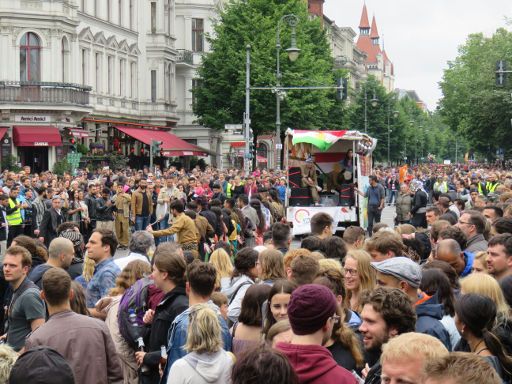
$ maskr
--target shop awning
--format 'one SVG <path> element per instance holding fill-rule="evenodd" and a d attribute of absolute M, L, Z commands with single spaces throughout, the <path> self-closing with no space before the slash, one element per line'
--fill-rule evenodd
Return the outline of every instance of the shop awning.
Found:
<path fill-rule="evenodd" d="M 168 157 L 175 156 L 201 156 L 205 157 L 208 156 L 208 151 L 181 139 L 175 135 L 165 131 L 154 130 L 121 126 L 115 126 L 115 128 L 139 141 L 143 142 L 144 144 L 151 145 L 152 140 L 162 141 L 162 145 L 163 155 Z"/>
<path fill-rule="evenodd" d="M 7 131 L 8 129 L 8 127 L 0 127 L 0 139 L 2 139 Z"/>
<path fill-rule="evenodd" d="M 231 142 L 230 145 L 232 147 L 237 148 L 241 147 L 245 147 L 245 141 L 239 141 L 235 142 Z"/>
<path fill-rule="evenodd" d="M 61 136 L 57 127 L 51 126 L 13 126 L 13 141 L 16 146 L 28 146 L 32 147 L 37 146 L 62 146 L 62 141 Z"/>

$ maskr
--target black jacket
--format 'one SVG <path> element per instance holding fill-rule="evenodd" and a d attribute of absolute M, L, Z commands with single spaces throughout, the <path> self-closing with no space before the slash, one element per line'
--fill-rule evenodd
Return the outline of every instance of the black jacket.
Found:
<path fill-rule="evenodd" d="M 156 308 L 149 335 L 149 339 L 146 344 L 148 353 L 144 357 L 143 363 L 149 368 L 148 374 L 153 375 L 156 373 L 159 379 L 159 371 L 158 371 L 161 354 L 161 346 L 167 346 L 168 340 L 168 331 L 176 316 L 188 308 L 189 304 L 186 292 L 185 287 L 179 286 L 166 294 Z"/>
<path fill-rule="evenodd" d="M 96 199 L 95 218 L 98 221 L 113 221 L 114 219 L 113 213 L 115 209 L 115 205 L 113 204 L 109 206 L 108 207 L 107 202 L 110 200 L 105 200 L 102 198 Z"/>
<path fill-rule="evenodd" d="M 45 245 L 48 247 L 52 240 L 57 237 L 57 228 L 64 220 L 62 210 L 60 216 L 54 208 L 51 208 L 45 212 L 42 219 L 40 227 L 40 231 L 39 236 L 44 238 Z"/>

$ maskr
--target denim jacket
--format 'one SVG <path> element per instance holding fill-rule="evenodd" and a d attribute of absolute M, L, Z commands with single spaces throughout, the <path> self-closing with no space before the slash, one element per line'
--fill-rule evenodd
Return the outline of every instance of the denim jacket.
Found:
<path fill-rule="evenodd" d="M 176 317 L 169 330 L 168 344 L 167 349 L 167 361 L 162 378 L 160 382 L 164 384 L 167 383 L 167 379 L 171 366 L 179 359 L 184 357 L 187 353 L 183 348 L 186 343 L 189 323 L 189 317 L 192 307 L 189 308 Z M 225 320 L 221 317 L 219 309 L 211 300 L 207 304 L 217 313 L 221 327 L 223 343 L 223 349 L 230 352 L 232 348 L 232 338 Z"/>

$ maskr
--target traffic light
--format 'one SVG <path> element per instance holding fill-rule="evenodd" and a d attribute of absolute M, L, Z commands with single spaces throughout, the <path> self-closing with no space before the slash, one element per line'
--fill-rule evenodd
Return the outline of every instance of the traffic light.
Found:
<path fill-rule="evenodd" d="M 338 101 L 342 101 L 347 99 L 348 95 L 348 79 L 346 78 L 338 78 L 337 81 L 336 98 Z"/>
<path fill-rule="evenodd" d="M 76 140 L 70 128 L 64 128 L 62 132 L 63 140 L 63 144 L 64 146 L 68 146 L 70 152 L 75 152 L 76 150 Z"/>
<path fill-rule="evenodd" d="M 162 141 L 152 140 L 151 144 L 152 152 L 153 156 L 155 156 L 160 152 L 162 148 L 161 147 L 163 143 Z"/>
<path fill-rule="evenodd" d="M 504 86 L 506 82 L 507 74 L 507 64 L 504 60 L 500 60 L 496 62 L 496 85 L 499 86 Z"/>

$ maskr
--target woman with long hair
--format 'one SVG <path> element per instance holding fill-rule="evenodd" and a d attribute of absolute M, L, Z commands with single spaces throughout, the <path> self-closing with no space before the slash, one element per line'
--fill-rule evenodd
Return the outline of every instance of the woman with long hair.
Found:
<path fill-rule="evenodd" d="M 222 248 L 216 248 L 210 256 L 209 261 L 215 268 L 217 273 L 217 278 L 215 286 L 217 290 L 223 290 L 228 288 L 230 284 L 232 274 L 234 269 L 230 258 L 227 252 Z"/>
<path fill-rule="evenodd" d="M 259 220 L 259 223 L 256 228 L 256 245 L 263 245 L 263 233 L 266 231 L 267 227 L 267 222 L 264 214 L 262 210 L 262 204 L 260 200 L 256 199 L 251 199 L 250 202 L 250 206 L 256 210 L 257 216 Z"/>
<path fill-rule="evenodd" d="M 487 252 L 483 251 L 475 254 L 475 257 L 473 263 L 472 269 L 472 273 L 482 273 L 486 274 L 488 273 L 487 262 Z"/>
<path fill-rule="evenodd" d="M 266 335 L 271 327 L 278 322 L 288 319 L 287 310 L 288 304 L 290 300 L 292 292 L 294 291 L 297 286 L 295 283 L 285 279 L 281 279 L 275 281 L 269 293 L 266 305 L 266 310 L 263 330 L 263 334 Z"/>
<path fill-rule="evenodd" d="M 347 294 L 344 304 L 349 309 L 358 314 L 363 310 L 359 300 L 361 293 L 365 290 L 373 290 L 376 285 L 375 271 L 371 266 L 371 257 L 368 252 L 361 250 L 350 250 L 346 256 L 344 266 L 345 277 L 344 281 Z"/>
<path fill-rule="evenodd" d="M 512 358 L 507 354 L 505 349 L 499 339 L 493 331 L 493 325 L 496 319 L 497 312 L 495 303 L 488 297 L 477 294 L 469 293 L 461 296 L 455 304 L 455 322 L 462 338 L 466 341 L 469 346 L 471 352 L 484 358 L 493 366 L 504 381 L 508 382 L 512 376 Z"/>
<path fill-rule="evenodd" d="M 232 346 L 233 352 L 237 357 L 241 356 L 244 352 L 260 343 L 262 339 L 262 326 L 263 320 L 262 309 L 263 305 L 267 298 L 271 289 L 268 285 L 259 284 L 257 285 L 252 285 L 247 291 L 243 299 L 240 314 L 237 322 L 233 325 L 232 330 L 233 342 Z"/>
<path fill-rule="evenodd" d="M 228 297 L 228 314 L 229 320 L 233 323 L 237 321 L 240 313 L 243 298 L 248 288 L 254 284 L 259 275 L 258 260 L 259 255 L 257 251 L 251 248 L 244 248 L 237 253 L 234 262 L 234 267 L 229 287 L 221 291 Z"/>
<path fill-rule="evenodd" d="M 333 268 L 326 270 L 314 280 L 314 284 L 324 285 L 332 291 L 337 300 L 337 306 L 336 313 L 340 318 L 338 322 L 334 324 L 331 336 L 324 345 L 331 353 L 335 361 L 341 366 L 350 371 L 364 368 L 364 358 L 362 352 L 361 344 L 354 331 L 345 323 L 346 319 L 346 314 L 342 307 L 341 303 L 345 295 L 345 291 L 343 283 L 343 276 L 339 270 Z"/>
<path fill-rule="evenodd" d="M 71 288 L 73 292 L 73 297 L 70 301 L 71 310 L 76 313 L 88 316 L 90 316 L 89 310 L 87 308 L 86 302 L 85 289 L 76 281 L 72 281 Z"/>
<path fill-rule="evenodd" d="M 206 304 L 198 304 L 192 307 L 189 316 L 189 322 L 186 343 L 184 347 L 188 354 L 174 363 L 171 368 L 168 375 L 167 384 L 202 384 L 206 383 L 213 384 L 217 383 L 222 384 L 230 382 L 231 369 L 234 361 L 231 354 L 223 350 L 221 331 L 221 326 L 217 314 Z"/>
<path fill-rule="evenodd" d="M 281 252 L 277 250 L 273 249 L 266 249 L 259 254 L 259 258 L 258 260 L 260 268 L 260 279 L 264 285 L 265 284 L 272 286 L 277 279 L 282 279 L 286 278 L 283 260 L 283 256 Z"/>
<path fill-rule="evenodd" d="M 455 311 L 454 307 L 455 297 L 448 277 L 439 269 L 429 269 L 422 272 L 422 276 L 419 289 L 427 295 L 430 296 L 437 295 L 438 301 L 443 305 L 444 315 L 441 322 L 449 333 L 452 348 L 456 346 L 460 339 L 460 335 L 456 327 L 454 319 Z"/>
<path fill-rule="evenodd" d="M 152 269 L 148 263 L 140 260 L 136 260 L 129 263 L 121 272 L 117 278 L 115 287 L 111 289 L 109 295 L 112 299 L 106 310 L 107 314 L 105 322 L 108 327 L 116 348 L 117 353 L 120 359 L 123 370 L 124 384 L 134 384 L 138 383 L 138 377 L 137 373 L 138 367 L 135 358 L 135 351 L 126 342 L 119 330 L 118 320 L 119 306 L 121 299 L 126 290 L 130 288 L 136 281 L 150 274 Z"/>

